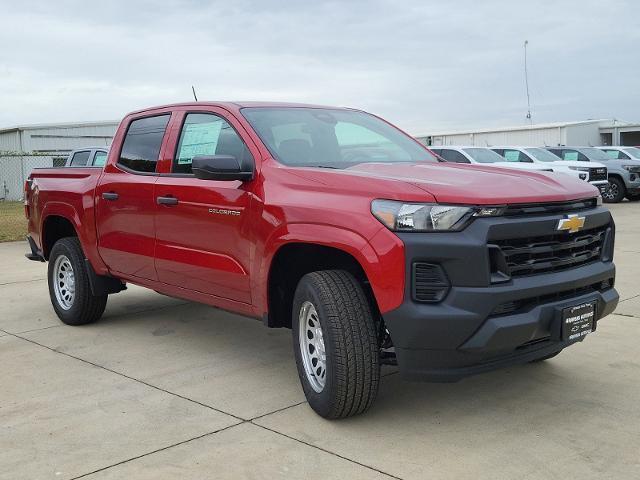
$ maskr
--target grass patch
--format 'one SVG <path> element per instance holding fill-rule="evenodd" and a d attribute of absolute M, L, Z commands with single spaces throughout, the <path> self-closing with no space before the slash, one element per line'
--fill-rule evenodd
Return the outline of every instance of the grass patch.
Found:
<path fill-rule="evenodd" d="M 24 240 L 27 233 L 27 221 L 24 214 L 24 206 L 22 202 L 12 202 L 0 201 L 0 242 L 3 242 L 19 240 Z"/>

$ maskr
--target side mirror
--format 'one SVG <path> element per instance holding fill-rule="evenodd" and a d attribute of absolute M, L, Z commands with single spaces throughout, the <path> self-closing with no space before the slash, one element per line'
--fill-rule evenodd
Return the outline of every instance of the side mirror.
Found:
<path fill-rule="evenodd" d="M 236 157 L 229 155 L 199 155 L 192 158 L 192 171 L 196 178 L 208 180 L 220 180 L 224 181 L 239 180 L 244 181 L 253 179 L 253 171 L 245 171 Z"/>

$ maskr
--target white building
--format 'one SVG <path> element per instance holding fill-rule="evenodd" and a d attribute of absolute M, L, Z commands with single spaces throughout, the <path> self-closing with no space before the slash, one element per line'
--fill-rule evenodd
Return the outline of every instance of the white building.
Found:
<path fill-rule="evenodd" d="M 48 167 L 63 164 L 69 152 L 78 148 L 94 146 L 109 146 L 115 133 L 119 122 L 115 121 L 102 121 L 98 122 L 90 122 L 26 125 L 7 128 L 0 128 L 0 200 L 21 200 L 23 193 L 24 183 L 33 168 L 40 167 Z"/>
<path fill-rule="evenodd" d="M 619 145 L 640 145 L 640 124 L 635 124 L 613 120 L 600 119 L 583 121 L 525 125 L 511 127 L 445 132 L 438 132 L 416 136 L 419 140 L 428 145 L 469 145 L 482 146 L 505 145 L 546 146 L 568 145 L 579 146 Z"/>

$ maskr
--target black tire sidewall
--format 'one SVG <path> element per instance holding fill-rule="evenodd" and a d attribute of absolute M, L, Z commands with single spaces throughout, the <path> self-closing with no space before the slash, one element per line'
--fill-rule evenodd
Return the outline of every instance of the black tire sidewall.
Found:
<path fill-rule="evenodd" d="M 101 315 L 106 303 L 106 296 L 97 297 L 92 295 L 82 249 L 77 238 L 63 238 L 54 244 L 48 259 L 48 284 L 51 303 L 57 315 L 66 325 L 80 325 L 94 321 L 96 314 Z M 60 306 L 56 297 L 54 288 L 55 274 L 54 270 L 56 261 L 62 255 L 66 256 L 72 265 L 75 281 L 75 293 L 72 307 L 66 310 Z M 94 307 L 91 312 L 93 315 L 87 315 L 90 307 Z"/>
<path fill-rule="evenodd" d="M 307 277 L 303 277 L 296 291 L 293 302 L 292 323 L 292 337 L 296 363 L 299 377 L 306 397 L 311 407 L 322 416 L 328 415 L 332 408 L 331 401 L 333 397 L 332 392 L 334 385 L 334 371 L 332 360 L 335 349 L 334 343 L 327 320 L 327 313 L 324 305 L 311 279 Z M 319 393 L 314 390 L 310 384 L 305 370 L 299 343 L 299 314 L 304 301 L 310 301 L 315 307 L 323 333 L 326 357 L 326 380 L 323 390 Z"/>

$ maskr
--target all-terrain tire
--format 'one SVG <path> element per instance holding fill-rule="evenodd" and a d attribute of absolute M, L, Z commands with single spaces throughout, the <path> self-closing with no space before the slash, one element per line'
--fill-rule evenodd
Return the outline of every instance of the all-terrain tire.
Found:
<path fill-rule="evenodd" d="M 48 272 L 48 280 L 50 297 L 54 310 L 62 322 L 68 325 L 82 325 L 96 321 L 101 317 L 106 307 L 107 295 L 96 296 L 92 294 L 84 255 L 78 237 L 67 237 L 59 240 L 54 244 L 49 257 Z M 71 280 L 65 277 L 68 271 L 68 266 L 62 273 L 57 267 L 59 262 L 67 264 L 66 259 L 71 267 Z M 65 289 L 56 293 L 56 282 L 60 285 L 65 284 Z M 69 293 L 70 289 L 69 285 L 73 286 L 73 294 Z"/>
<path fill-rule="evenodd" d="M 371 407 L 377 395 L 380 378 L 379 350 L 375 323 L 370 304 L 362 286 L 351 273 L 341 270 L 325 270 L 304 275 L 298 284 L 293 301 L 292 328 L 293 344 L 299 377 L 306 397 L 313 410 L 324 418 L 333 419 L 345 418 L 365 412 Z M 320 324 L 326 363 L 324 382 L 320 392 L 312 386 L 313 377 L 306 370 L 303 357 L 305 348 L 300 333 L 308 334 L 307 327 L 300 320 L 303 309 L 313 306 Z"/>

